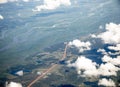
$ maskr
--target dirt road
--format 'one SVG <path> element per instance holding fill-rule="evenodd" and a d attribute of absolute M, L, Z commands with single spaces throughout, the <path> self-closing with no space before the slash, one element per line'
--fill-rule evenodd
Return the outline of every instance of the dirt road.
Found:
<path fill-rule="evenodd" d="M 53 64 L 53 65 L 40 75 L 27 86 L 28 87 L 30 87 L 34 84 L 39 80 L 42 78 L 48 73 L 55 68 L 58 64 Z M 66 44 L 62 58 L 59 60 L 64 60 L 66 57 L 66 55 L 68 44 Z"/>

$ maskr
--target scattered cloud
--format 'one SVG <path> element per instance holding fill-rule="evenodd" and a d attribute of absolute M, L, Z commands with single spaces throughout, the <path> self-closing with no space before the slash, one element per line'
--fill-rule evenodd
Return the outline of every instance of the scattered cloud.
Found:
<path fill-rule="evenodd" d="M 111 63 L 104 63 L 106 64 L 101 64 L 99 68 L 98 69 L 99 75 L 104 76 L 117 76 L 117 71 L 120 70 L 120 69 Z"/>
<path fill-rule="evenodd" d="M 108 48 L 111 50 L 120 51 L 120 44 L 118 44 L 114 46 L 109 46 Z"/>
<path fill-rule="evenodd" d="M 80 74 L 81 76 L 88 77 L 97 76 L 95 77 L 104 76 L 116 76 L 117 75 L 117 71 L 120 70 L 120 68 L 119 68 L 115 66 L 116 64 L 115 65 L 116 61 L 115 59 L 115 61 L 111 63 L 109 61 L 105 61 L 108 63 L 103 64 L 103 63 L 100 65 L 99 65 L 95 62 L 94 62 L 88 58 L 87 58 L 83 56 L 79 57 L 78 58 L 74 63 L 67 65 L 71 67 L 71 66 L 76 68 L 76 69 L 79 75 Z"/>
<path fill-rule="evenodd" d="M 13 82 L 6 82 L 6 86 L 4 87 L 21 87 L 23 86 L 19 83 Z"/>
<path fill-rule="evenodd" d="M 119 44 L 120 42 L 120 24 L 110 23 L 108 24 L 106 24 L 106 31 L 97 35 L 93 34 L 89 35 L 93 38 L 100 38 L 105 42 L 103 43 L 112 44 Z"/>
<path fill-rule="evenodd" d="M 106 62 L 111 63 L 115 65 L 120 66 L 120 56 L 117 56 L 117 58 L 113 58 L 107 55 L 104 55 L 104 57 L 102 59 L 103 62 Z"/>
<path fill-rule="evenodd" d="M 104 50 L 106 49 L 98 49 L 97 52 L 101 52 L 102 54 L 107 55 L 108 53 Z"/>
<path fill-rule="evenodd" d="M 70 0 L 44 0 L 43 5 L 36 6 L 34 10 L 33 8 L 33 11 L 37 11 L 46 10 L 53 10 L 61 6 L 62 5 L 67 6 L 71 5 L 71 4 Z"/>
<path fill-rule="evenodd" d="M 71 66 L 76 68 L 78 73 L 79 74 L 83 76 L 92 76 L 96 75 L 97 67 L 96 69 L 97 65 L 95 62 L 91 62 L 93 61 L 83 56 L 80 57 L 78 57 L 78 58 L 75 62 L 75 63 L 70 64 L 67 66 Z"/>
<path fill-rule="evenodd" d="M 104 78 L 100 80 L 99 79 L 98 85 L 107 86 L 111 87 L 115 87 L 115 84 L 113 80 Z"/>
<path fill-rule="evenodd" d="M 106 32 L 104 32 L 98 35 L 98 37 L 102 39 L 105 43 L 113 44 L 117 44 L 120 43 L 120 24 L 110 23 L 108 24 L 106 24 Z"/>
<path fill-rule="evenodd" d="M 1 15 L 0 14 L 0 19 L 3 20 L 5 18 Z"/>
<path fill-rule="evenodd" d="M 91 48 L 91 43 L 89 41 L 85 42 L 81 42 L 80 40 L 76 39 L 76 40 L 71 41 L 73 42 L 69 42 L 69 46 L 74 46 L 78 48 L 80 53 L 81 52 L 82 52 L 86 50 L 90 50 Z"/>
<path fill-rule="evenodd" d="M 94 76 L 100 78 L 102 76 L 106 76 L 108 77 L 113 76 L 117 76 L 117 73 L 120 69 L 120 55 L 119 57 L 120 51 L 120 24 L 110 23 L 108 24 L 106 24 L 106 31 L 97 35 L 93 34 L 89 35 L 92 37 L 92 40 L 97 39 L 99 39 L 103 41 L 101 44 L 103 44 L 100 48 L 98 47 L 96 48 L 97 52 L 101 52 L 102 54 L 101 61 L 103 62 L 100 64 L 96 64 L 98 63 L 94 62 L 90 59 L 84 56 L 77 57 L 79 58 L 73 63 L 69 62 L 68 65 L 68 66 L 73 67 L 75 67 L 79 75 L 86 77 L 92 77 Z M 82 49 L 83 51 L 79 51 L 83 53 L 84 49 L 85 48 L 90 50 L 92 49 L 91 46 L 95 47 L 91 44 L 88 40 L 88 42 L 81 42 L 81 41 L 76 39 L 71 42 L 69 42 L 70 47 L 71 46 L 74 46 L 80 49 L 80 50 Z M 115 83 L 110 79 L 109 80 L 104 78 L 100 80 L 99 79 L 98 85 L 108 86 L 112 86 L 115 87 Z M 104 45 L 105 47 L 107 44 L 107 49 L 104 49 Z M 104 27 L 100 26 L 100 30 L 101 29 Z M 96 43 L 97 45 L 97 42 Z M 113 56 L 114 55 L 116 56 Z"/>

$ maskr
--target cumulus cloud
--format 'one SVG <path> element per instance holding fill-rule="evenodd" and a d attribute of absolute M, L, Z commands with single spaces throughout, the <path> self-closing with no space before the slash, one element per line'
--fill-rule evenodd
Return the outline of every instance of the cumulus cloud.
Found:
<path fill-rule="evenodd" d="M 6 86 L 4 87 L 21 87 L 23 86 L 19 83 L 13 82 L 9 82 L 11 83 L 6 82 Z"/>
<path fill-rule="evenodd" d="M 105 43 L 113 44 L 117 44 L 120 43 L 120 24 L 109 23 L 111 24 L 106 24 L 106 32 L 104 32 L 98 35 L 98 37 L 102 39 Z"/>
<path fill-rule="evenodd" d="M 109 46 L 108 48 L 111 50 L 120 51 L 120 44 L 118 44 L 114 46 Z"/>
<path fill-rule="evenodd" d="M 0 19 L 3 20 L 5 18 L 1 15 L 0 14 Z"/>
<path fill-rule="evenodd" d="M 104 50 L 106 49 L 98 49 L 97 52 L 101 52 L 102 54 L 107 55 L 108 53 Z"/>
<path fill-rule="evenodd" d="M 43 5 L 36 6 L 34 10 L 33 8 L 33 11 L 37 11 L 46 10 L 52 10 L 57 8 L 61 6 L 62 5 L 67 6 L 71 5 L 71 4 L 70 0 L 44 0 L 44 1 Z"/>
<path fill-rule="evenodd" d="M 105 29 L 106 27 L 106 31 L 97 35 L 93 34 L 89 35 L 93 38 L 100 38 L 105 42 L 103 43 L 112 44 L 119 44 L 120 42 L 120 24 L 110 23 L 108 24 L 106 24 Z"/>
<path fill-rule="evenodd" d="M 98 72 L 97 71 L 97 67 L 96 69 L 97 65 L 95 62 L 91 62 L 93 61 L 83 56 L 79 57 L 78 58 L 75 62 L 75 63 L 69 64 L 69 66 L 75 67 L 77 70 L 78 74 L 82 75 L 83 76 L 96 76 Z"/>
<path fill-rule="evenodd" d="M 103 43 L 100 44 L 109 44 L 108 49 L 110 50 L 114 50 L 112 51 L 107 51 L 103 48 L 97 48 L 97 52 L 101 52 L 103 56 L 102 58 L 101 56 L 101 59 L 103 63 L 99 64 L 96 64 L 98 63 L 92 61 L 91 59 L 87 58 L 84 56 L 78 57 L 78 58 L 74 63 L 70 63 L 69 61 L 69 66 L 75 67 L 79 75 L 80 74 L 81 76 L 88 77 L 92 77 L 94 76 L 100 78 L 98 77 L 105 76 L 109 77 L 112 76 L 117 76 L 117 73 L 120 69 L 120 55 L 119 57 L 120 51 L 120 24 L 108 23 L 110 24 L 106 24 L 106 31 L 97 35 L 93 34 L 89 35 L 92 37 L 93 40 L 95 38 L 103 40 Z M 79 40 L 72 40 L 74 41 L 70 42 L 69 43 L 70 46 L 74 46 L 80 49 L 80 50 L 82 49 L 81 53 L 82 52 L 83 52 L 85 47 L 85 50 L 89 49 L 90 51 L 92 44 L 87 42 L 86 44 L 86 42 L 82 42 Z M 109 86 L 111 86 L 115 87 L 115 83 L 110 79 L 109 80 L 105 79 L 100 79 L 98 85 Z M 113 56 L 114 55 L 116 56 Z"/>
<path fill-rule="evenodd" d="M 102 54 L 103 54 L 107 55 L 105 54 L 112 55 L 119 55 L 120 53 L 120 24 L 110 23 L 108 25 L 107 23 L 105 29 L 106 27 L 106 31 L 97 35 L 93 34 L 89 35 L 93 38 L 98 38 L 102 39 L 105 44 L 110 44 L 113 46 L 108 46 L 109 51 L 110 50 L 113 50 L 117 52 L 107 52 L 103 49 L 98 49 L 97 53 L 98 52 L 102 52 Z"/>
<path fill-rule="evenodd" d="M 105 55 L 102 59 L 103 62 L 106 62 L 111 63 L 115 65 L 120 66 L 120 56 L 117 56 L 117 58 L 113 58 L 107 55 Z"/>
<path fill-rule="evenodd" d="M 86 77 L 84 76 L 88 77 L 97 76 L 95 77 L 104 76 L 116 76 L 117 75 L 117 71 L 120 70 L 120 68 L 119 68 L 115 65 L 119 65 L 120 64 L 119 59 L 114 59 L 108 58 L 104 56 L 102 60 L 104 61 L 102 62 L 107 62 L 105 64 L 101 63 L 103 64 L 99 65 L 95 62 L 94 62 L 88 58 L 84 57 L 85 56 L 82 56 L 78 57 L 78 58 L 75 62 L 71 64 L 70 65 L 70 62 L 68 66 L 73 67 L 75 67 L 78 73 L 79 74 L 81 74 L 79 75 Z"/>
<path fill-rule="evenodd" d="M 85 42 L 81 42 L 80 40 L 76 39 L 77 40 L 73 40 L 71 43 L 70 41 L 68 45 L 70 46 L 74 46 L 78 48 L 80 53 L 81 52 L 82 52 L 86 50 L 90 50 L 91 48 L 91 43 L 89 41 Z"/>
<path fill-rule="evenodd" d="M 119 51 L 117 52 L 109 52 L 111 51 L 108 52 L 107 53 L 105 49 L 98 49 L 97 52 L 99 52 L 103 54 L 104 55 L 119 55 L 120 54 L 119 50 L 120 52 L 119 48 L 113 46 L 109 46 L 108 49 L 116 51 Z"/>
<path fill-rule="evenodd" d="M 113 80 L 104 78 L 100 80 L 99 79 L 98 85 L 108 86 L 111 87 L 115 87 L 115 84 Z"/>
<path fill-rule="evenodd" d="M 106 64 L 101 64 L 98 70 L 99 74 L 99 75 L 106 76 L 117 76 L 117 71 L 120 70 L 120 69 L 111 63 L 104 63 Z"/>

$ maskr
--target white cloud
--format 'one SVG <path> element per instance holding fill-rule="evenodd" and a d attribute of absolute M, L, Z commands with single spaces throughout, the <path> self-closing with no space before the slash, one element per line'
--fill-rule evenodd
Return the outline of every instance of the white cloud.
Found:
<path fill-rule="evenodd" d="M 104 55 L 119 55 L 120 54 L 119 50 L 120 52 L 120 47 L 119 49 L 117 45 L 117 47 L 111 46 L 109 46 L 108 49 L 114 50 L 119 52 L 109 52 L 111 51 L 107 52 L 106 51 L 105 49 L 98 49 L 97 52 L 100 52 Z"/>
<path fill-rule="evenodd" d="M 120 70 L 120 68 L 116 67 L 115 65 L 119 63 L 119 62 L 115 60 L 110 62 L 108 61 L 106 61 L 107 63 L 99 65 L 95 63 L 97 62 L 94 62 L 91 60 L 83 56 L 80 57 L 78 57 L 78 58 L 75 62 L 71 64 L 69 62 L 68 66 L 71 67 L 75 67 L 79 75 L 80 74 L 82 76 L 90 77 L 95 76 L 95 77 L 104 76 L 116 76 L 117 75 L 117 71 Z"/>
<path fill-rule="evenodd" d="M 98 72 L 97 71 L 97 67 L 96 69 L 97 65 L 95 62 L 91 62 L 93 61 L 83 56 L 79 57 L 78 58 L 75 62 L 75 63 L 69 64 L 69 66 L 75 67 L 77 70 L 78 74 L 82 75 L 83 76 L 96 76 Z M 83 73 L 80 72 L 84 71 L 83 72 Z"/>
<path fill-rule="evenodd" d="M 112 87 L 116 87 L 114 81 L 110 79 L 106 79 L 104 78 L 100 80 L 99 79 L 98 85 L 100 85 Z"/>
<path fill-rule="evenodd" d="M 13 82 L 9 82 L 11 83 L 6 82 L 6 86 L 4 87 L 21 87 L 23 86 L 19 83 Z"/>
<path fill-rule="evenodd" d="M 120 53 L 120 52 L 108 52 L 109 55 L 114 55 L 112 56 L 116 55 L 119 55 Z"/>
<path fill-rule="evenodd" d="M 120 51 L 120 44 L 118 44 L 114 46 L 109 46 L 108 48 L 111 50 Z"/>
<path fill-rule="evenodd" d="M 89 41 L 85 42 L 81 42 L 80 40 L 76 39 L 76 40 L 71 41 L 73 42 L 69 42 L 69 46 L 74 46 L 78 48 L 80 53 L 81 52 L 82 52 L 86 50 L 90 50 L 91 48 L 91 43 Z"/>
<path fill-rule="evenodd" d="M 1 15 L 0 14 L 0 19 L 3 20 L 5 18 Z"/>
<path fill-rule="evenodd" d="M 104 55 L 102 59 L 103 62 L 110 62 L 112 59 L 110 56 L 106 55 Z"/>
<path fill-rule="evenodd" d="M 97 52 L 101 52 L 103 54 L 107 54 L 105 55 L 109 54 L 104 50 L 106 49 L 98 49 Z"/>
<path fill-rule="evenodd" d="M 120 51 L 120 24 L 108 23 L 110 24 L 106 24 L 106 31 L 97 35 L 91 34 L 91 37 L 94 38 L 98 38 L 102 40 L 106 44 L 110 44 L 114 46 L 108 46 L 108 49 L 116 51 L 116 52 L 109 51 L 108 53 L 105 49 L 97 49 L 97 52 L 101 52 L 104 56 L 101 58 L 102 62 L 103 62 L 105 63 L 98 64 L 95 62 L 94 62 L 88 58 L 84 57 L 85 56 L 78 57 L 78 59 L 73 63 L 69 62 L 69 66 L 75 67 L 79 75 L 80 74 L 81 76 L 88 77 L 92 77 L 94 76 L 99 78 L 101 76 L 108 76 L 106 77 L 113 76 L 117 76 L 117 73 L 120 69 L 120 55 L 119 57 Z M 76 39 L 71 42 L 69 42 L 69 46 L 74 46 L 78 48 L 83 50 L 83 51 L 80 52 L 84 52 L 84 48 L 88 49 L 86 48 L 91 48 L 91 43 L 87 44 L 89 43 L 86 44 L 86 42 L 81 42 L 81 41 Z M 112 86 L 115 87 L 115 83 L 110 79 L 109 80 L 105 79 L 102 79 L 101 81 L 100 79 L 98 85 L 108 86 Z M 110 56 L 114 55 L 116 56 L 112 57 Z M 102 42 L 101 44 L 103 44 Z"/>
<path fill-rule="evenodd" d="M 105 42 L 103 43 L 112 44 L 116 44 L 114 45 L 119 44 L 120 44 L 120 24 L 110 23 L 108 24 L 106 24 L 105 29 L 106 27 L 106 31 L 97 35 L 93 34 L 89 35 L 93 38 L 100 38 Z M 117 47 L 116 46 L 116 48 L 117 48 Z"/>
<path fill-rule="evenodd" d="M 105 43 L 113 44 L 117 44 L 120 43 L 120 24 L 119 24 L 109 23 L 111 24 L 106 24 L 106 32 L 99 34 L 98 37 L 102 39 Z"/>
<path fill-rule="evenodd" d="M 117 56 L 117 58 L 113 58 L 107 55 L 105 55 L 102 59 L 103 62 L 106 62 L 111 63 L 115 65 L 120 66 L 120 56 Z"/>
<path fill-rule="evenodd" d="M 52 10 L 57 8 L 61 6 L 62 5 L 67 6 L 71 5 L 71 4 L 70 0 L 44 0 L 44 1 L 43 5 L 36 6 L 34 10 L 33 8 L 33 11 L 37 11 L 46 10 Z"/>
<path fill-rule="evenodd" d="M 19 70 L 21 71 L 16 72 L 17 75 L 22 76 L 23 76 L 24 73 L 23 70 Z"/>
<path fill-rule="evenodd" d="M 106 76 L 117 76 L 117 71 L 120 70 L 120 69 L 111 63 L 104 63 L 106 64 L 101 64 L 98 70 L 99 74 L 99 75 Z"/>
<path fill-rule="evenodd" d="M 92 38 L 96 38 L 98 37 L 94 34 L 90 34 L 90 35 Z"/>

